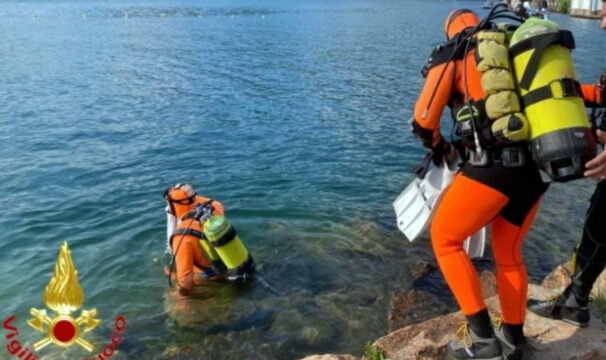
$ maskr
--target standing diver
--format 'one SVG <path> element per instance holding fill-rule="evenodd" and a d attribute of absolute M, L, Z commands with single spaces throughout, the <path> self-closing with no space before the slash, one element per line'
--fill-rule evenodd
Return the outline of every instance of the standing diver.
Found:
<path fill-rule="evenodd" d="M 537 166 L 533 161 L 520 161 L 531 158 L 527 142 L 500 143 L 495 139 L 478 139 L 479 129 L 473 129 L 473 136 L 465 142 L 472 159 L 466 161 L 439 203 L 431 228 L 431 242 L 438 264 L 468 323 L 463 344 L 452 341 L 448 344 L 447 353 L 451 359 L 477 359 L 496 360 L 502 358 L 504 346 L 507 353 L 521 355 L 524 341 L 523 328 L 525 316 L 527 289 L 527 275 L 521 253 L 522 242 L 533 221 L 542 195 L 549 187 L 541 179 Z M 447 17 L 444 26 L 448 42 L 434 50 L 424 69 L 425 84 L 414 109 L 413 131 L 425 146 L 432 150 L 435 162 L 439 163 L 453 151 L 453 146 L 441 136 L 439 123 L 443 110 L 448 104 L 454 116 L 476 117 L 471 126 L 487 122 L 484 106 L 487 97 L 481 83 L 481 75 L 477 68 L 475 42 L 467 40 L 481 22 L 473 11 L 466 9 L 453 10 Z M 497 280 L 503 323 L 495 334 L 482 294 L 480 280 L 474 267 L 463 248 L 465 238 L 491 223 L 492 245 L 497 271 Z M 481 159 L 475 159 L 476 145 L 481 140 L 487 150 Z"/>
<path fill-rule="evenodd" d="M 513 15 L 501 4 L 495 6 L 483 21 L 469 9 L 454 10 L 447 17 L 444 27 L 448 41 L 434 50 L 422 72 L 427 79 L 415 107 L 413 131 L 432 152 L 437 165 L 456 148 L 465 157 L 465 163 L 439 203 L 431 228 L 432 245 L 439 266 L 467 321 L 462 330 L 464 336 L 462 344 L 452 341 L 448 344 L 447 353 L 450 359 L 522 359 L 525 339 L 523 332 L 527 293 L 527 275 L 521 252 L 522 242 L 532 223 L 542 196 L 549 186 L 542 179 L 542 174 L 556 181 L 568 181 L 582 176 L 582 163 L 594 155 L 595 146 L 582 101 L 585 90 L 575 79 L 569 50 L 575 47 L 572 35 L 552 22 L 534 19 L 524 20 Z M 497 283 L 503 321 L 495 333 L 483 298 L 477 272 L 463 249 L 463 240 L 487 224 L 491 224 L 492 244 L 497 273 Z M 450 106 L 460 140 L 453 146 L 441 136 L 439 122 L 445 105 Z M 522 23 L 519 27 L 492 23 L 499 18 L 513 19 Z M 555 55 L 560 61 L 551 61 Z"/>
<path fill-rule="evenodd" d="M 572 273 L 571 284 L 560 294 L 554 299 L 546 301 L 529 300 L 529 310 L 538 315 L 555 319 L 561 319 L 567 322 L 583 327 L 588 326 L 590 318 L 588 306 L 590 293 L 595 282 L 606 266 L 606 226 L 603 222 L 606 216 L 606 174 L 606 148 L 598 156 L 586 164 L 585 176 L 592 178 L 598 182 L 587 212 L 581 239 L 572 256 Z M 606 71 L 601 76 L 600 82 L 596 85 L 583 85 L 583 93 L 586 105 L 593 107 L 606 107 Z M 602 120 L 596 136 L 603 146 L 606 142 L 606 112 L 603 112 Z"/>

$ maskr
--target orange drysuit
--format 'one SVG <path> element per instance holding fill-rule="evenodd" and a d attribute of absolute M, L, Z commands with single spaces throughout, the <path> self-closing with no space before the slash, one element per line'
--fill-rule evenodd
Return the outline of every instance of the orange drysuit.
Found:
<path fill-rule="evenodd" d="M 171 248 L 175 257 L 177 281 L 182 294 L 190 293 L 194 286 L 203 283 L 202 274 L 206 271 L 211 268 L 210 261 L 206 256 L 199 242 L 200 237 L 195 233 L 202 234 L 202 228 L 196 220 L 192 219 L 181 220 L 176 228 L 175 234 L 171 238 Z M 176 204 L 175 209 L 175 214 L 177 218 L 182 219 L 186 213 L 197 205 L 205 202 L 210 199 L 200 196 L 196 196 L 193 204 L 186 206 Z M 223 206 L 220 202 L 215 200 L 210 204 L 214 207 L 213 215 L 224 215 L 224 210 Z M 178 234 L 179 230 L 184 230 L 189 228 L 195 234 Z"/>

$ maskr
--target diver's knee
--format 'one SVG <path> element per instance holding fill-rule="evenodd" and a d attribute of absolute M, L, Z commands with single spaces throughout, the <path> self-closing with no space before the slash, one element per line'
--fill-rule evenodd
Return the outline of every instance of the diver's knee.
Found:
<path fill-rule="evenodd" d="M 459 241 L 458 237 L 446 231 L 439 226 L 432 224 L 430 231 L 431 242 L 433 250 L 436 256 L 443 256 L 459 251 L 463 249 L 463 241 Z"/>

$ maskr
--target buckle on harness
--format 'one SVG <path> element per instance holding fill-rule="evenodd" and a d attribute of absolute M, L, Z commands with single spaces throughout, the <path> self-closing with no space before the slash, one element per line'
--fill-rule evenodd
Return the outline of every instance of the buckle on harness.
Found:
<path fill-rule="evenodd" d="M 567 97 L 576 96 L 580 96 L 577 86 L 576 81 L 568 78 L 562 79 L 557 79 L 550 82 L 548 86 L 550 87 L 551 94 L 554 99 L 563 99 Z"/>

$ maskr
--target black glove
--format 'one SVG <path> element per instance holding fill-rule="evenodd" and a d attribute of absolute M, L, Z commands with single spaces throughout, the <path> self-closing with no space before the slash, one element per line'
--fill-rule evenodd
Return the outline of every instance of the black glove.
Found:
<path fill-rule="evenodd" d="M 444 159 L 448 157 L 451 154 L 452 150 L 451 144 L 443 138 L 441 138 L 437 145 L 431 149 L 432 153 L 432 159 L 435 166 L 440 166 L 444 163 Z"/>

